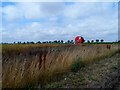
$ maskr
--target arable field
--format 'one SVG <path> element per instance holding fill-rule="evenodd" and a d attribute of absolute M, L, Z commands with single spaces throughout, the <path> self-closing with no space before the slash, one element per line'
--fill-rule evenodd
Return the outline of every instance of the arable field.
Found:
<path fill-rule="evenodd" d="M 21 45 L 15 44 L 13 45 L 2 45 L 2 87 L 5 88 L 18 88 L 20 87 L 27 88 L 39 86 L 43 87 L 43 86 L 49 82 L 54 81 L 59 79 L 61 75 L 67 72 L 71 71 L 71 67 L 72 67 L 74 62 L 79 59 L 80 61 L 83 65 L 84 66 L 94 62 L 113 55 L 119 51 L 118 46 L 118 44 L 83 44 L 79 45 L 67 44 L 29 44 Z M 76 67 L 75 65 L 72 70 L 74 71 Z"/>

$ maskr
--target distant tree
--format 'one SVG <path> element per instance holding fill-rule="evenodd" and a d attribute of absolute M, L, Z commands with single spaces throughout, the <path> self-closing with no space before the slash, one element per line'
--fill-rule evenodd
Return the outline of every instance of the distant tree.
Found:
<path fill-rule="evenodd" d="M 97 38 L 96 42 L 98 43 L 99 41 Z"/>
<path fill-rule="evenodd" d="M 21 44 L 21 42 L 18 42 L 18 44 Z"/>
<path fill-rule="evenodd" d="M 92 43 L 94 43 L 94 40 L 91 40 Z"/>
<path fill-rule="evenodd" d="M 32 42 L 29 43 L 34 44 L 33 40 Z"/>
<path fill-rule="evenodd" d="M 102 40 L 101 38 L 101 42 L 104 42 L 103 38 Z"/>
<path fill-rule="evenodd" d="M 75 41 L 71 40 L 71 44 L 74 44 L 74 42 Z"/>
<path fill-rule="evenodd" d="M 54 43 L 57 43 L 57 40 L 55 40 Z"/>
<path fill-rule="evenodd" d="M 26 42 L 23 42 L 23 44 L 26 44 Z"/>
<path fill-rule="evenodd" d="M 16 42 L 13 43 L 16 44 Z"/>
<path fill-rule="evenodd" d="M 88 41 L 87 39 L 87 43 L 90 43 L 89 39 Z"/>
<path fill-rule="evenodd" d="M 48 42 L 51 43 L 51 41 Z"/>
<path fill-rule="evenodd" d="M 44 44 L 47 42 L 42 42 Z"/>
<path fill-rule="evenodd" d="M 68 40 L 67 42 L 69 45 L 70 41 L 70 40 Z"/>
<path fill-rule="evenodd" d="M 60 43 L 60 40 L 58 40 L 58 43 Z"/>
<path fill-rule="evenodd" d="M 81 36 L 82 40 L 82 43 L 86 42 L 84 41 L 86 40 L 82 37 Z"/>
<path fill-rule="evenodd" d="M 42 42 L 38 41 L 37 44 L 40 44 Z"/>
<path fill-rule="evenodd" d="M 61 44 L 62 43 L 65 41 L 61 40 Z"/>
<path fill-rule="evenodd" d="M 30 42 L 27 42 L 27 44 L 30 44 Z"/>
<path fill-rule="evenodd" d="M 118 43 L 120 43 L 120 40 L 118 40 Z"/>

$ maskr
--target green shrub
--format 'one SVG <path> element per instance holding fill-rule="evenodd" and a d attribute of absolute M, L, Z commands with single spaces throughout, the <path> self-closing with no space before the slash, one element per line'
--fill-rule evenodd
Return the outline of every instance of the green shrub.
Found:
<path fill-rule="evenodd" d="M 76 72 L 81 69 L 81 68 L 85 66 L 85 63 L 83 61 L 82 62 L 80 58 L 79 58 L 75 60 L 71 66 L 71 70 L 72 72 Z"/>

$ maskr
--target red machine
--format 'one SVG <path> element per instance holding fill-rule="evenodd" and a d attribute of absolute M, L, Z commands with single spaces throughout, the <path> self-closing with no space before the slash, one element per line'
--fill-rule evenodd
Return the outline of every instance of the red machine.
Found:
<path fill-rule="evenodd" d="M 75 39 L 75 44 L 78 44 L 76 45 L 83 43 L 84 41 L 83 37 L 79 36 L 78 35 Z"/>

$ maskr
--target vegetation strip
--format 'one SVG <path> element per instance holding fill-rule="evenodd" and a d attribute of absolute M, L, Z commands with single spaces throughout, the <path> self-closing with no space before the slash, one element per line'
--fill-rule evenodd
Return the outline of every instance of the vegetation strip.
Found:
<path fill-rule="evenodd" d="M 86 67 L 90 63 L 96 62 L 97 61 L 102 59 L 100 58 L 105 58 L 109 56 L 112 56 L 113 54 L 118 52 L 118 45 L 116 44 L 109 44 L 110 47 L 108 47 L 108 44 L 100 44 L 92 45 L 86 44 L 83 44 L 79 45 L 68 45 L 60 46 L 62 45 L 52 46 L 38 46 L 34 45 L 26 46 L 28 45 L 22 46 L 18 46 L 11 45 L 12 48 L 8 47 L 10 46 L 5 46 L 3 49 L 2 57 L 3 56 L 2 60 L 3 72 L 3 87 L 10 88 L 28 87 L 27 88 L 33 87 L 39 85 L 42 87 L 46 84 L 52 81 L 59 80 L 60 80 L 60 75 L 61 75 L 71 70 L 74 72 L 72 73 L 77 72 L 78 69 L 80 69 L 86 65 Z M 79 80 L 80 82 L 85 80 L 84 75 L 81 74 L 83 78 L 80 77 Z M 95 81 L 96 79 L 92 78 L 94 77 L 89 77 L 89 79 L 93 79 Z M 74 82 L 73 80 L 73 83 L 76 83 L 76 81 Z M 20 53 L 19 51 L 20 49 Z"/>
<path fill-rule="evenodd" d="M 118 70 L 120 70 L 120 68 L 118 64 L 118 60 L 120 60 L 120 53 L 118 53 L 113 56 L 108 58 L 102 59 L 104 60 L 98 61 L 96 62 L 87 66 L 86 66 L 77 72 L 71 72 L 63 77 L 65 78 L 59 81 L 57 81 L 53 83 L 48 84 L 44 87 L 49 88 L 116 88 L 115 85 L 117 83 L 119 84 L 118 80 L 120 76 L 120 73 L 118 73 Z"/>

